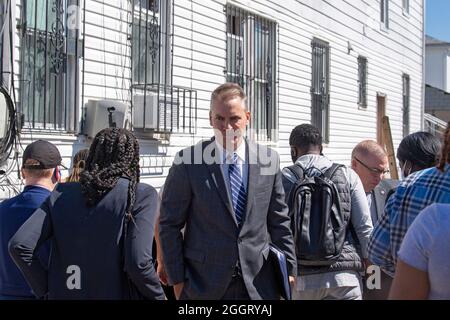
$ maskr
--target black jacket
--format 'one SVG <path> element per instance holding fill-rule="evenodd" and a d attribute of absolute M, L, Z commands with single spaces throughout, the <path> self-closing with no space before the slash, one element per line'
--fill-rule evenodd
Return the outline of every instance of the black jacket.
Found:
<path fill-rule="evenodd" d="M 18 231 L 9 243 L 10 254 L 23 273 L 36 295 L 41 297 L 47 295 L 49 299 L 129 299 L 139 297 L 151 299 L 163 299 L 164 295 L 154 268 L 152 256 L 152 246 L 157 206 L 157 192 L 152 186 L 138 183 L 133 213 L 135 222 L 128 223 L 128 235 L 124 245 L 123 228 L 124 214 L 127 202 L 128 180 L 122 178 L 112 190 L 94 207 L 86 207 L 79 183 L 67 183 L 58 185 L 47 200 L 43 204 Z M 47 238 L 52 240 L 52 249 L 48 271 L 34 258 L 34 252 Z"/>

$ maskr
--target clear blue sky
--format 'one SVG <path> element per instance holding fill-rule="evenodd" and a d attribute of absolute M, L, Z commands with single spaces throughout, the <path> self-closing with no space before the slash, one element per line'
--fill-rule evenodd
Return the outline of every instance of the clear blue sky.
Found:
<path fill-rule="evenodd" d="M 445 41 L 450 42 L 450 0 L 426 0 L 426 24 L 425 28 L 426 34 L 438 39 Z"/>

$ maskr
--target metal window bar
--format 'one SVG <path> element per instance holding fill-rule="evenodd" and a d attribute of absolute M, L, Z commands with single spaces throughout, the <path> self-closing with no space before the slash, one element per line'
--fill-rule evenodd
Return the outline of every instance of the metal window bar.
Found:
<path fill-rule="evenodd" d="M 250 128 L 255 131 L 258 139 L 272 141 L 276 139 L 275 129 L 277 129 L 276 109 L 277 103 L 276 95 L 277 75 L 276 60 L 277 46 L 277 26 L 275 22 L 249 12 L 236 6 L 228 4 L 224 8 L 227 23 L 226 30 L 226 64 L 225 73 L 227 81 L 238 83 L 246 92 L 249 110 L 252 114 Z"/>
<path fill-rule="evenodd" d="M 311 123 L 319 129 L 321 133 L 325 143 L 329 143 L 329 103 L 330 61 L 330 48 L 328 43 L 318 39 L 314 38 L 311 43 L 312 47 L 312 77 L 311 94 L 312 98 Z"/>
<path fill-rule="evenodd" d="M 131 37 L 132 83 L 131 87 L 132 103 L 131 113 L 133 130 L 142 135 L 157 133 L 195 133 L 197 114 L 197 95 L 195 91 L 189 88 L 174 86 L 172 77 L 173 41 L 173 19 L 174 5 L 173 1 L 161 0 L 133 0 L 132 10 Z"/>
<path fill-rule="evenodd" d="M 358 105 L 363 108 L 367 108 L 367 58 L 360 56 L 358 58 Z"/>
<path fill-rule="evenodd" d="M 386 29 L 390 28 L 389 27 L 389 0 L 381 0 L 380 3 L 380 20 L 383 24 Z"/>
<path fill-rule="evenodd" d="M 410 124 L 409 126 L 410 119 L 409 121 L 410 115 L 410 79 L 409 75 L 405 74 L 404 73 L 402 77 L 403 91 L 402 95 L 403 97 L 403 137 L 407 136 L 409 134 Z"/>
<path fill-rule="evenodd" d="M 67 47 L 67 9 L 69 4 L 79 3 L 79 1 L 69 0 L 24 0 L 22 7 L 22 18 L 19 27 L 21 38 L 21 79 L 19 111 L 23 114 L 25 121 L 30 128 L 63 131 L 76 131 L 77 123 L 73 116 L 77 111 L 78 99 L 67 99 L 68 94 L 77 94 L 77 81 L 70 81 L 69 77 L 78 75 L 68 74 Z M 78 58 L 72 60 L 71 69 L 78 73 Z"/>
<path fill-rule="evenodd" d="M 403 4 L 402 6 L 405 13 L 409 13 L 409 0 L 402 0 L 402 4 Z"/>

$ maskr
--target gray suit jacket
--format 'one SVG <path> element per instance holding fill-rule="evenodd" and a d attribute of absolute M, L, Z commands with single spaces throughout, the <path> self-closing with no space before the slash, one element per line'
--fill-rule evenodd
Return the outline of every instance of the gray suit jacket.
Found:
<path fill-rule="evenodd" d="M 388 179 L 384 179 L 372 190 L 372 194 L 373 200 L 372 205 L 375 205 L 377 216 L 377 220 L 372 222 L 374 227 L 378 220 L 379 222 L 384 212 L 385 205 L 389 196 L 393 193 L 399 184 L 399 180 Z M 373 216 L 372 219 L 373 221 Z"/>
<path fill-rule="evenodd" d="M 185 283 L 181 297 L 189 299 L 220 299 L 224 294 L 231 280 L 236 264 L 239 259 L 245 284 L 251 299 L 279 299 L 280 295 L 273 266 L 268 258 L 270 241 L 287 254 L 289 275 L 296 275 L 296 262 L 293 239 L 281 179 L 278 154 L 267 148 L 247 141 L 247 158 L 257 159 L 256 163 L 249 163 L 248 188 L 246 210 L 242 226 L 238 228 L 230 200 L 227 193 L 219 162 L 211 163 L 197 155 L 214 145 L 212 139 L 180 151 L 176 159 L 196 159 L 198 164 L 174 163 L 166 180 L 161 207 L 159 232 L 164 261 L 170 284 Z M 270 174 L 263 171 L 260 154 L 272 156 L 274 169 Z M 185 226 L 184 235 L 180 231 Z"/>

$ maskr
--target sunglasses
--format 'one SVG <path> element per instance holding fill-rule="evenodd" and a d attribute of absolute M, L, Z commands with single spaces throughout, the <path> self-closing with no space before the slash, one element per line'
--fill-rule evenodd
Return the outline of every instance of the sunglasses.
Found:
<path fill-rule="evenodd" d="M 372 168 L 368 166 L 360 160 L 358 158 L 354 157 L 354 159 L 367 169 L 372 173 L 379 174 L 381 175 L 382 174 L 384 175 L 389 173 L 390 172 L 389 169 L 384 169 Z"/>

